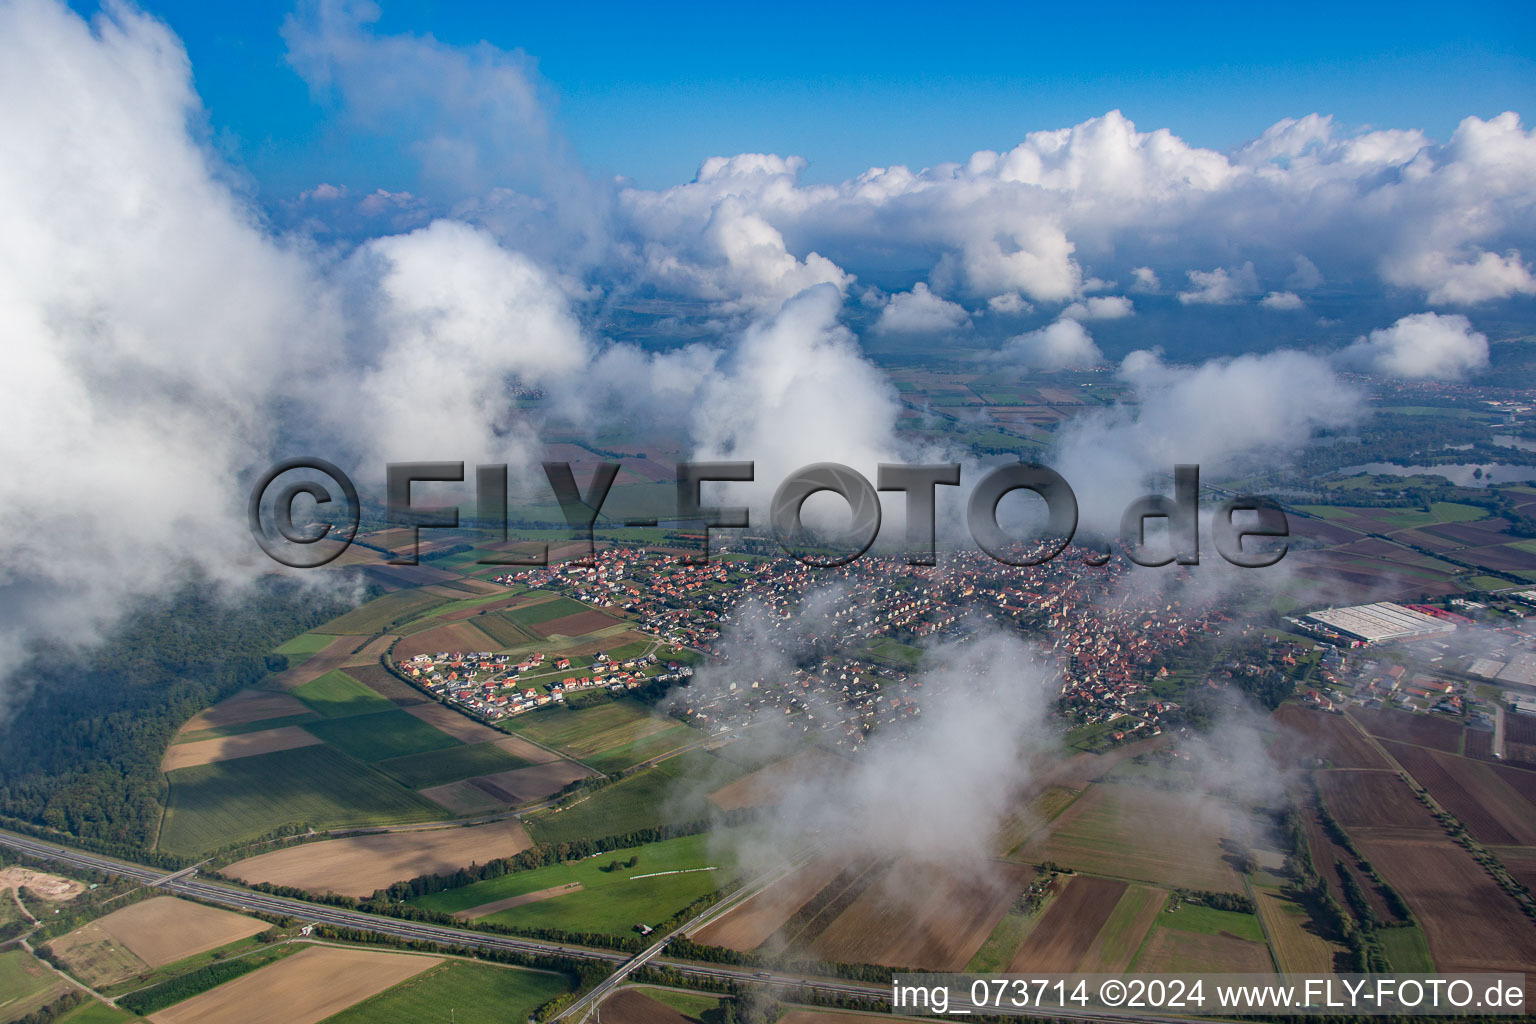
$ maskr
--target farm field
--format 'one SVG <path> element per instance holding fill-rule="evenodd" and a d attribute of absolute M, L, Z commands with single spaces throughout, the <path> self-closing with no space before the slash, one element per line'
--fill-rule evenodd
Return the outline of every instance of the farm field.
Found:
<path fill-rule="evenodd" d="M 993 864 L 990 871 L 944 875 L 932 867 L 899 862 L 884 869 L 840 914 L 827 925 L 809 946 L 810 951 L 829 960 L 945 971 L 961 971 L 999 922 L 1034 871 L 1024 866 Z"/>
<path fill-rule="evenodd" d="M 299 687 L 292 692 L 307 707 L 326 718 L 337 718 L 390 710 L 394 704 L 340 670 L 333 670 Z"/>
<path fill-rule="evenodd" d="M 1254 895 L 1258 910 L 1270 938 L 1273 951 L 1283 973 L 1333 973 L 1335 958 L 1343 949 L 1317 934 L 1305 908 L 1286 896 L 1274 891 L 1255 889 Z"/>
<path fill-rule="evenodd" d="M 1453 753 L 1459 753 L 1462 729 L 1460 722 L 1440 715 L 1415 713 L 1388 709 L 1375 710 L 1353 709 L 1347 713 L 1373 735 L 1383 739 L 1394 740 Z"/>
<path fill-rule="evenodd" d="M 471 745 L 461 745 L 378 761 L 375 767 L 408 788 L 415 789 L 437 786 L 470 778 L 528 767 L 528 763 L 508 753 L 498 743 L 491 742 Z"/>
<path fill-rule="evenodd" d="M 150 1016 L 151 1024 L 313 1024 L 443 962 L 435 957 L 316 945 L 202 993 Z"/>
<path fill-rule="evenodd" d="M 284 718 L 308 713 L 310 708 L 287 693 L 252 690 L 242 690 L 192 717 L 181 728 L 180 735 L 244 725 L 276 718 Z"/>
<path fill-rule="evenodd" d="M 1394 772 L 1342 771 L 1318 772 L 1317 779 L 1320 793 L 1329 812 L 1352 835 L 1358 830 L 1376 830 L 1410 835 L 1418 833 L 1440 835 L 1442 831 L 1437 821 L 1404 781 Z"/>
<path fill-rule="evenodd" d="M 592 771 L 572 761 L 558 760 L 469 779 L 463 783 L 501 805 L 511 806 L 552 796 L 571 783 L 593 775 Z M 443 787 L 434 787 L 431 792 L 436 793 Z"/>
<path fill-rule="evenodd" d="M 516 853 L 532 845 L 523 827 L 514 820 L 467 827 L 398 832 L 326 840 L 293 846 L 241 860 L 225 868 L 222 873 L 249 883 L 264 882 L 309 890 L 364 897 L 392 883 L 425 874 L 440 874 Z"/>
<path fill-rule="evenodd" d="M 441 818 L 441 808 L 376 771 L 322 744 L 184 769 L 167 774 L 171 786 L 157 848 L 173 853 L 193 854 L 252 839 L 287 823 L 308 823 L 318 829 L 347 826 L 397 824 Z"/>
<path fill-rule="evenodd" d="M 796 912 L 830 884 L 847 865 L 840 860 L 822 857 L 818 858 L 719 917 L 691 936 L 697 942 L 745 952 L 760 947 Z"/>
<path fill-rule="evenodd" d="M 1322 757 L 1335 768 L 1379 769 L 1388 767 L 1386 761 L 1349 719 L 1343 716 L 1288 703 L 1280 706 L 1271 717 L 1282 729 L 1273 751 L 1284 764 L 1310 767 L 1309 758 Z"/>
<path fill-rule="evenodd" d="M 1415 925 L 1380 929 L 1377 934 L 1394 971 L 1430 973 L 1436 969 L 1422 929 Z"/>
<path fill-rule="evenodd" d="M 519 872 L 414 899 L 413 904 L 450 914 L 468 913 L 508 899 L 579 884 L 580 888 L 508 909 L 496 910 L 474 919 L 523 928 L 554 927 L 570 931 L 588 931 L 619 935 L 632 934 L 636 923 L 655 925 L 733 878 L 735 866 L 728 844 L 705 833 L 620 850 L 574 863 L 565 863 Z M 615 861 L 621 866 L 611 871 L 603 870 Z M 639 858 L 633 867 L 623 866 L 631 858 Z"/>
<path fill-rule="evenodd" d="M 492 637 L 481 631 L 473 624 L 477 619 L 442 624 L 436 619 L 427 619 L 423 628 L 406 636 L 395 646 L 394 655 L 396 659 L 408 659 L 418 654 L 434 654 L 440 652 L 495 651 L 501 648 Z"/>
<path fill-rule="evenodd" d="M 1477 840 L 1494 845 L 1536 845 L 1536 808 L 1503 781 L 1489 765 L 1459 756 L 1383 740 L 1383 746 L 1441 806 L 1461 820 Z"/>
<path fill-rule="evenodd" d="M 1511 898 L 1494 883 L 1468 852 L 1443 837 L 1423 840 L 1376 840 L 1360 837 L 1356 845 L 1406 901 L 1420 925 L 1437 969 L 1444 971 L 1536 971 L 1536 931 Z"/>
<path fill-rule="evenodd" d="M 302 728 L 337 749 L 361 761 L 372 762 L 414 755 L 459 745 L 457 740 L 400 709 L 392 707 L 386 711 L 312 723 Z"/>
<path fill-rule="evenodd" d="M 274 648 L 274 653 L 285 655 L 289 658 L 290 664 L 298 664 L 308 657 L 321 651 L 335 640 L 335 636 L 313 633 L 304 633 Z"/>
<path fill-rule="evenodd" d="M 754 771 L 709 794 L 710 802 L 723 811 L 747 807 L 773 806 L 781 802 L 786 792 L 794 787 L 806 785 L 834 785 L 847 768 L 847 762 L 835 755 L 819 750 L 808 750 Z"/>
<path fill-rule="evenodd" d="M 566 979 L 560 975 L 481 964 L 451 961 L 432 968 L 326 1019 L 327 1024 L 398 1024 L 439 1019 L 446 1008 L 458 1024 L 500 1024 L 527 1019 L 537 1007 L 570 989 Z"/>
<path fill-rule="evenodd" d="M 420 616 L 432 609 L 449 603 L 450 598 L 416 589 L 406 589 L 384 595 L 336 618 L 312 631 L 316 633 L 365 636 L 374 635 L 397 623 L 403 623 Z"/>
<path fill-rule="evenodd" d="M 44 1006 L 65 992 L 68 985 L 24 949 L 16 948 L 0 952 L 0 1019 L 11 1020 L 24 1016 Z"/>
<path fill-rule="evenodd" d="M 697 749 L 669 759 L 601 789 L 565 810 L 541 812 L 525 821 L 536 842 L 558 843 L 567 839 L 613 835 L 655 825 L 679 823 L 710 817 L 712 808 L 705 795 L 736 776 L 740 769 Z M 694 792 L 681 792 L 680 779 L 698 786 Z"/>
<path fill-rule="evenodd" d="M 1222 840 L 1245 842 L 1256 827 L 1248 814 L 1229 804 L 1224 815 L 1213 814 L 1199 799 L 1184 793 L 1126 784 L 1095 784 L 1058 818 L 1047 836 L 1022 848 L 1019 856 L 1030 861 L 1051 860 L 1071 869 L 1165 885 L 1219 891 L 1241 891 L 1241 879 L 1225 858 Z"/>
<path fill-rule="evenodd" d="M 1185 972 L 1248 973 L 1272 973 L 1275 968 L 1256 916 L 1215 910 L 1203 906 L 1184 904 L 1177 911 L 1161 914 L 1132 968 L 1137 973 Z"/>
<path fill-rule="evenodd" d="M 523 716 L 508 723 L 511 731 L 581 760 L 625 746 L 643 738 L 674 730 L 686 733 L 688 728 L 675 720 L 657 715 L 636 701 L 617 700 L 582 709 L 552 708 Z"/>
<path fill-rule="evenodd" d="M 48 947 L 73 976 L 93 987 L 104 987 L 150 971 L 150 965 L 127 949 L 115 936 L 110 935 L 95 922 L 87 923 L 49 942 Z"/>
<path fill-rule="evenodd" d="M 602 1018 L 612 1024 L 689 1024 L 689 1018 L 642 990 L 633 988 L 624 988 L 605 999 L 600 1008 Z"/>
<path fill-rule="evenodd" d="M 1064 888 L 1046 910 L 1043 917 L 1013 957 L 1007 968 L 1008 973 L 1074 973 L 1129 889 L 1126 882 L 1081 875 L 1070 877 Z"/>
<path fill-rule="evenodd" d="M 73 1011 L 58 1019 L 59 1024 L 134 1024 L 142 1019 L 126 1011 L 117 1009 L 95 1001 L 91 1000 L 82 1004 Z"/>
<path fill-rule="evenodd" d="M 1083 972 L 1122 973 L 1128 969 L 1146 936 L 1155 923 L 1166 902 L 1166 893 L 1159 889 L 1132 884 L 1126 890 L 1075 969 Z"/>
<path fill-rule="evenodd" d="M 191 767 L 292 749 L 319 743 L 320 739 L 297 724 L 215 738 L 170 744 L 161 761 L 161 771 L 168 772 Z"/>
<path fill-rule="evenodd" d="M 519 625 L 531 627 L 554 620 L 587 612 L 591 610 L 587 605 L 563 596 L 557 596 L 550 600 L 525 604 L 502 613 L 509 620 Z"/>
<path fill-rule="evenodd" d="M 267 930 L 270 926 L 267 922 L 235 913 L 172 897 L 153 897 L 112 912 L 92 923 L 152 967 L 158 967 L 220 947 Z"/>
<path fill-rule="evenodd" d="M 396 676 L 374 658 L 365 663 L 346 667 L 342 671 L 396 706 L 406 708 L 427 703 L 432 699 L 420 690 Z"/>

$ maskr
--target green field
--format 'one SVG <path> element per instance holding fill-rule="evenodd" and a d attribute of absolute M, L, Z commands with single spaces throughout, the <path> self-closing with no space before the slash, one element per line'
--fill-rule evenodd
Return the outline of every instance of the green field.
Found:
<path fill-rule="evenodd" d="M 58 1024 L 130 1024 L 143 1019 L 125 1011 L 116 1009 L 90 999 L 72 1012 L 59 1019 Z"/>
<path fill-rule="evenodd" d="M 1403 927 L 1381 928 L 1375 931 L 1394 971 L 1413 973 L 1433 973 L 1435 969 L 1423 932 L 1417 924 Z"/>
<path fill-rule="evenodd" d="M 370 635 L 382 632 L 389 626 L 418 617 L 430 609 L 449 603 L 448 599 L 414 590 L 402 590 L 379 597 L 315 629 L 314 632 L 337 635 Z"/>
<path fill-rule="evenodd" d="M 638 740 L 674 728 L 687 730 L 685 725 L 654 714 L 638 701 L 611 701 L 584 709 L 552 708 L 540 714 L 526 716 L 508 723 L 510 730 L 581 760 L 633 743 Z"/>
<path fill-rule="evenodd" d="M 330 719 L 307 724 L 304 728 L 330 745 L 362 761 L 371 762 L 417 754 L 462 745 L 458 740 L 402 710 L 391 707 L 378 713 Z"/>
<path fill-rule="evenodd" d="M 702 738 L 703 734 L 679 723 L 657 733 L 606 751 L 598 755 L 584 759 L 587 764 L 606 774 L 612 774 L 624 771 L 653 758 L 661 756 Z"/>
<path fill-rule="evenodd" d="M 443 818 L 444 810 L 368 767 L 326 746 L 317 745 L 177 770 L 168 774 L 170 787 L 158 848 L 176 854 L 194 854 L 253 839 L 286 823 L 307 823 L 317 828 L 378 824 L 394 824 Z"/>
<path fill-rule="evenodd" d="M 450 960 L 326 1019 L 324 1024 L 386 1024 L 453 1020 L 460 1024 L 504 1024 L 524 1021 L 541 1005 L 571 989 L 564 976 L 526 970 Z"/>
<path fill-rule="evenodd" d="M 327 718 L 339 718 L 394 709 L 392 703 L 354 678 L 338 670 L 333 670 L 295 689 L 292 693 L 318 713 Z"/>
<path fill-rule="evenodd" d="M 478 920 L 522 928 L 546 927 L 620 935 L 632 934 L 637 922 L 654 926 L 730 880 L 735 869 L 728 844 L 708 834 L 698 834 L 617 851 L 576 862 L 514 873 L 410 901 L 426 908 L 450 913 L 513 897 L 579 882 L 583 889 L 489 915 Z M 612 872 L 602 870 L 616 860 L 622 865 Z M 622 866 L 631 857 L 639 858 L 633 868 Z M 714 866 L 714 871 L 690 870 Z M 684 873 L 655 875 L 675 870 Z"/>
<path fill-rule="evenodd" d="M 637 641 L 622 645 L 606 652 L 613 660 L 620 661 L 628 660 L 645 655 L 654 645 L 648 641 Z"/>
<path fill-rule="evenodd" d="M 536 625 L 569 615 L 594 610 L 589 606 L 569 598 L 561 596 L 550 601 L 514 609 L 501 613 L 514 623 L 525 626 Z"/>
<path fill-rule="evenodd" d="M 1078 969 L 1086 973 L 1116 970 L 1118 965 L 1130 963 L 1145 935 L 1142 929 L 1135 927 L 1140 916 L 1154 904 L 1161 906 L 1166 899 L 1166 893 L 1159 889 L 1134 885 L 1127 889 L 1100 931 L 1099 940 L 1102 944 L 1098 962 L 1085 961 Z M 1178 915 L 1160 915 L 1171 920 Z"/>
<path fill-rule="evenodd" d="M 323 649 L 336 640 L 334 636 L 312 633 L 306 633 L 294 638 L 275 648 L 273 652 L 288 656 L 291 664 L 296 664 L 311 655 Z"/>
<path fill-rule="evenodd" d="M 694 1021 L 702 1021 L 704 1015 L 720 1007 L 722 997 L 673 989 L 645 986 L 636 989 L 653 1000 L 668 1006 Z"/>
<path fill-rule="evenodd" d="M 11 949 L 0 953 L 0 1020 L 14 1020 L 42 1007 L 64 993 L 67 987 L 56 975 L 25 950 Z"/>
<path fill-rule="evenodd" d="M 512 621 L 502 612 L 490 612 L 472 617 L 469 621 L 503 648 L 513 648 L 537 642 L 538 638 Z"/>
<path fill-rule="evenodd" d="M 1265 938 L 1257 915 L 1228 911 L 1223 911 L 1197 904 L 1183 903 L 1174 912 L 1159 914 L 1157 926 L 1210 935 L 1229 934 L 1248 941 L 1264 943 Z"/>
<path fill-rule="evenodd" d="M 482 775 L 526 767 L 529 763 L 502 750 L 490 742 L 472 745 L 462 745 L 376 762 L 375 767 L 408 788 L 416 789 L 445 784 Z"/>
<path fill-rule="evenodd" d="M 1484 508 L 1452 502 L 1436 502 L 1431 504 L 1431 512 L 1443 523 L 1456 523 L 1472 521 L 1486 518 L 1489 514 Z"/>
<path fill-rule="evenodd" d="M 646 827 L 697 820 L 711 816 L 713 809 L 705 795 L 741 774 L 739 769 L 699 749 L 669 759 L 606 787 L 566 810 L 545 812 L 524 820 L 536 842 L 555 843 L 577 838 L 615 835 Z"/>
<path fill-rule="evenodd" d="M 1003 971 L 1021 946 L 1041 915 L 1037 914 L 1027 914 L 1011 907 L 999 922 L 992 933 L 973 956 L 965 968 L 967 973 L 995 973 Z"/>

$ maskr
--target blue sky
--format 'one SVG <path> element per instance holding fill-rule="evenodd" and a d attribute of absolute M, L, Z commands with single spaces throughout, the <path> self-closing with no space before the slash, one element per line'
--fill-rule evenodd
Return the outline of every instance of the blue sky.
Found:
<path fill-rule="evenodd" d="M 1342 125 L 1420 128 L 1443 140 L 1463 117 L 1517 110 L 1528 119 L 1536 109 L 1536 7 L 1530 4 L 1354 5 L 1198 5 L 1172 13 L 1146 5 L 979 5 L 947 11 L 913 3 L 849 8 L 826 4 L 734 5 L 487 5 L 385 0 L 376 32 L 430 34 L 447 43 L 521 49 L 537 60 L 558 124 L 586 168 L 598 174 L 623 174 L 650 188 L 686 181 L 706 156 L 761 150 L 809 157 L 806 181 L 838 181 L 873 165 L 926 166 L 986 148 L 1008 148 L 1030 130 L 1060 128 L 1119 107 L 1144 131 L 1165 126 L 1193 144 L 1225 148 L 1252 137 L 1281 117 L 1331 112 Z M 395 145 L 346 129 L 288 64 L 280 30 L 291 4 L 210 4 L 184 0 L 145 3 L 185 41 L 219 147 L 254 177 L 268 200 L 292 195 L 322 180 L 360 188 L 411 188 L 415 168 Z"/>

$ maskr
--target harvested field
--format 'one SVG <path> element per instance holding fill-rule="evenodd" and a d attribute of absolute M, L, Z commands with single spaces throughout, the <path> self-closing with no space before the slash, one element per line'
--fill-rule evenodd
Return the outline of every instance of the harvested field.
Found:
<path fill-rule="evenodd" d="M 1536 931 L 1509 895 L 1504 894 L 1468 852 L 1447 839 L 1413 841 L 1360 839 L 1356 844 L 1409 905 L 1422 928 L 1436 966 L 1440 971 L 1536 971 Z"/>
<path fill-rule="evenodd" d="M 468 780 L 469 784 L 509 806 L 550 796 L 571 783 L 595 773 L 571 761 L 557 761 Z"/>
<path fill-rule="evenodd" d="M 326 634 L 345 634 L 371 638 L 393 625 L 400 624 L 420 616 L 429 610 L 450 602 L 447 597 L 417 589 L 398 591 L 383 595 L 311 631 Z M 387 573 L 392 568 L 411 568 L 382 566 L 377 568 Z M 362 644 L 354 643 L 353 651 Z"/>
<path fill-rule="evenodd" d="M 734 908 L 690 937 L 698 942 L 744 952 L 761 946 L 791 917 L 834 880 L 846 866 L 843 862 L 826 858 L 818 858 Z"/>
<path fill-rule="evenodd" d="M 292 846 L 239 861 L 224 869 L 224 873 L 248 883 L 262 882 L 304 889 L 316 893 L 333 892 L 362 898 L 394 882 L 426 874 L 444 874 L 472 864 L 512 855 L 530 847 L 532 842 L 519 822 L 505 821 L 469 827 L 397 832 L 334 839 Z"/>
<path fill-rule="evenodd" d="M 580 882 L 573 882 L 483 904 L 455 912 L 453 916 L 462 920 L 470 920 L 533 903 L 580 891 L 584 888 Z"/>
<path fill-rule="evenodd" d="M 1276 958 L 1283 973 L 1333 973 L 1334 957 L 1343 949 L 1319 935 L 1305 908 L 1291 898 L 1265 890 L 1255 890 L 1256 903 Z"/>
<path fill-rule="evenodd" d="M 0 868 L 0 891 L 25 887 L 38 896 L 51 902 L 62 902 L 73 898 L 85 889 L 85 885 L 77 881 L 15 865 Z"/>
<path fill-rule="evenodd" d="M 601 1005 L 600 1012 L 602 1019 L 610 1024 L 693 1024 L 691 1020 L 674 1009 L 634 989 L 622 989 L 605 1000 Z"/>
<path fill-rule="evenodd" d="M 289 694 L 245 689 L 195 715 L 182 726 L 181 732 L 188 733 L 248 724 L 252 722 L 304 714 L 310 711 L 308 707 Z"/>
<path fill-rule="evenodd" d="M 13 948 L 0 952 L 0 1018 L 9 1021 L 24 1017 L 44 1007 L 72 988 L 36 958 L 21 948 Z"/>
<path fill-rule="evenodd" d="M 1372 735 L 1383 739 L 1394 740 L 1453 753 L 1458 753 L 1462 729 L 1461 722 L 1440 715 L 1416 713 L 1387 709 L 1374 710 L 1356 709 L 1348 713 Z"/>
<path fill-rule="evenodd" d="M 441 958 L 316 945 L 149 1016 L 152 1024 L 313 1024 L 442 962 Z"/>
<path fill-rule="evenodd" d="M 1536 849 L 1526 848 L 1503 848 L 1493 851 L 1498 858 L 1518 882 L 1536 890 Z"/>
<path fill-rule="evenodd" d="M 1135 965 L 1137 973 L 1273 973 L 1274 966 L 1266 945 L 1223 935 L 1209 935 L 1158 926 L 1148 941 Z"/>
<path fill-rule="evenodd" d="M 1147 934 L 1155 924 L 1166 901 L 1166 893 L 1159 889 L 1134 885 L 1127 888 L 1079 964 L 1078 971 L 1120 974 L 1128 969 Z"/>
<path fill-rule="evenodd" d="M 373 640 L 352 654 L 345 662 L 343 668 L 350 669 L 358 667 L 379 666 L 381 657 L 386 653 L 390 646 L 396 638 L 394 634 L 386 634 L 377 637 Z"/>
<path fill-rule="evenodd" d="M 961 971 L 989 935 L 1034 871 L 1016 866 L 994 865 L 994 872 L 936 878 L 933 869 L 902 863 L 889 868 L 823 930 L 811 946 L 811 951 L 828 959 L 843 962 L 904 966 L 939 971 Z"/>
<path fill-rule="evenodd" d="M 173 897 L 154 897 L 130 905 L 98 919 L 95 924 L 152 967 L 157 967 L 225 945 L 266 930 L 271 926 L 267 922 Z"/>
<path fill-rule="evenodd" d="M 467 621 L 460 621 L 430 628 L 404 637 L 395 647 L 394 655 L 397 661 L 408 660 L 418 654 L 435 654 L 440 652 L 493 651 L 503 648 L 494 639 Z"/>
<path fill-rule="evenodd" d="M 1434 817 L 1396 772 L 1330 771 L 1318 773 L 1317 780 L 1325 806 L 1342 827 L 1353 834 L 1358 830 L 1372 830 L 1379 838 L 1389 832 L 1409 836 L 1426 833 L 1438 836 L 1443 831 Z"/>
<path fill-rule="evenodd" d="M 1207 801 L 1190 794 L 1123 784 L 1095 784 L 1060 816 L 1045 838 L 1026 845 L 1019 856 L 1032 861 L 1051 860 L 1072 869 L 1172 886 L 1231 892 L 1241 891 L 1241 879 L 1227 859 L 1221 843 L 1225 840 L 1247 844 L 1257 828 L 1252 816 L 1234 805 L 1223 805 L 1220 812 Z"/>
<path fill-rule="evenodd" d="M 1334 767 L 1350 769 L 1380 769 L 1388 767 L 1386 761 L 1346 716 L 1306 708 L 1297 704 L 1283 704 L 1272 716 L 1282 731 L 1272 750 L 1284 765 L 1311 767 L 1313 758 L 1322 758 Z"/>
<path fill-rule="evenodd" d="M 570 756 L 583 759 L 619 748 L 664 731 L 680 727 L 675 720 L 655 714 L 634 701 L 614 701 L 580 709 L 548 709 L 512 722 L 509 727 L 519 734 L 560 750 Z"/>
<path fill-rule="evenodd" d="M 539 636 L 546 637 L 557 635 L 577 637 L 596 632 L 615 625 L 620 625 L 623 621 L 596 610 L 591 610 L 550 620 L 536 624 L 531 627 Z"/>
<path fill-rule="evenodd" d="M 802 753 L 744 776 L 710 794 L 709 801 L 722 810 L 732 810 L 747 807 L 774 806 L 781 802 L 786 792 L 797 783 L 821 780 L 833 785 L 849 767 L 844 759 L 818 749 Z"/>
<path fill-rule="evenodd" d="M 1529 802 L 1536 803 L 1536 772 L 1530 771 L 1508 766 L 1501 765 L 1493 767 L 1494 772 L 1503 782 Z"/>
<path fill-rule="evenodd" d="M 329 672 L 340 668 L 355 655 L 359 648 L 370 642 L 372 634 L 366 635 L 340 635 L 326 647 L 310 656 L 301 663 L 273 677 L 270 684 L 284 691 L 291 691 Z"/>
<path fill-rule="evenodd" d="M 559 755 L 521 737 L 513 736 L 504 736 L 495 742 L 500 749 L 530 764 L 543 764 L 559 760 Z"/>
<path fill-rule="evenodd" d="M 474 744 L 505 739 L 505 734 L 480 723 L 436 701 L 405 708 L 407 713 L 466 744 Z"/>
<path fill-rule="evenodd" d="M 1399 762 L 1440 805 L 1461 820 L 1476 840 L 1495 845 L 1536 845 L 1536 808 L 1503 781 L 1488 765 L 1455 755 L 1384 741 L 1384 745 Z"/>
<path fill-rule="evenodd" d="M 361 665 L 351 665 L 344 670 L 346 674 L 359 681 L 376 693 L 400 707 L 407 707 L 430 702 L 432 698 L 383 667 L 375 658 Z"/>
<path fill-rule="evenodd" d="M 1071 973 L 1076 971 L 1128 888 L 1127 882 L 1078 875 L 1071 878 L 1008 965 L 1007 973 Z"/>
<path fill-rule="evenodd" d="M 161 761 L 161 771 L 167 772 L 190 767 L 297 748 L 320 743 L 320 739 L 298 726 L 285 726 L 278 728 L 171 745 L 167 749 Z"/>
<path fill-rule="evenodd" d="M 108 933 L 95 922 L 89 922 L 48 943 L 49 949 L 71 974 L 92 987 L 108 986 L 149 972 L 152 968 L 144 960 L 133 953 L 116 937 Z"/>
<path fill-rule="evenodd" d="M 440 786 L 426 788 L 419 791 L 419 795 L 425 797 L 455 815 L 466 815 L 499 809 L 505 805 L 501 801 L 476 788 L 467 781 L 462 781 Z"/>

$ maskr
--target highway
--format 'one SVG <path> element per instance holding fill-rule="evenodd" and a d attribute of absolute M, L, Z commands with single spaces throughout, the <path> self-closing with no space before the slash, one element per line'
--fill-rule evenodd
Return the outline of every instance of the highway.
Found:
<path fill-rule="evenodd" d="M 658 956 L 672 939 L 729 910 L 798 867 L 803 857 L 706 910 L 638 955 L 403 920 L 242 889 L 228 884 L 203 881 L 182 871 L 168 874 L 159 869 L 69 848 L 0 830 L 0 845 L 38 859 L 119 876 L 235 910 L 259 912 L 380 935 L 440 945 L 557 956 L 612 964 L 616 972 L 566 1009 L 559 1018 L 579 1024 L 579 1019 L 635 969 L 648 963 L 667 968 L 685 977 L 747 984 L 794 986 L 882 1001 L 890 999 L 890 986 L 764 971 L 735 965 L 706 965 Z M 1008 1016 L 1045 1016 L 1091 1020 L 1113 1019 L 1136 1024 L 1204 1023 L 1199 1019 L 1168 1016 L 1131 1016 L 1065 1009 L 1033 1010 L 1001 1010 Z"/>

